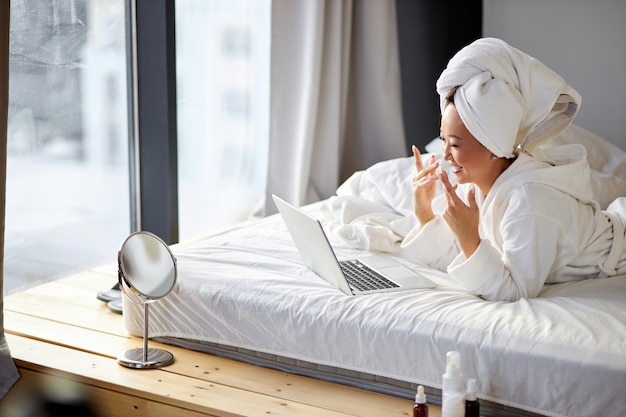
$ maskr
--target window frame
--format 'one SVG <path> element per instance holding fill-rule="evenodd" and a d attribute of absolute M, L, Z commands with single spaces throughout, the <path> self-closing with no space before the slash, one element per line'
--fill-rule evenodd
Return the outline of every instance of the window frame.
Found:
<path fill-rule="evenodd" d="M 141 230 L 152 232 L 169 244 L 177 243 L 179 239 L 178 208 L 177 126 L 176 89 L 175 0 L 127 0 L 127 28 L 129 128 L 130 210 L 131 222 L 131 232 Z"/>

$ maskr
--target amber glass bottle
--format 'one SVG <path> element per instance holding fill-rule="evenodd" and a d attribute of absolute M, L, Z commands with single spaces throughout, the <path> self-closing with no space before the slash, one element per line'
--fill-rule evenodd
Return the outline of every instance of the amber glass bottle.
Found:
<path fill-rule="evenodd" d="M 426 402 L 426 397 L 424 391 L 424 387 L 421 385 L 418 387 L 413 410 L 413 417 L 428 417 L 428 406 Z"/>

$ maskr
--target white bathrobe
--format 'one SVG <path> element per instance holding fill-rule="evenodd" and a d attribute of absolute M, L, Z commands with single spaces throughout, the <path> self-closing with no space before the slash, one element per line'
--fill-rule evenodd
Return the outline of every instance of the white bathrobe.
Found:
<path fill-rule="evenodd" d="M 612 221 L 593 199 L 589 178 L 590 172 L 585 149 L 579 145 L 569 145 L 554 149 L 547 154 L 554 166 L 522 153 L 496 181 L 486 197 L 476 188 L 476 200 L 480 210 L 480 231 L 481 242 L 474 254 L 467 259 L 460 250 L 450 229 L 439 214 L 424 226 L 416 225 L 401 243 L 403 256 L 420 260 L 438 269 L 447 270 L 453 279 L 473 293 L 489 300 L 513 300 L 536 297 L 545 283 L 557 283 L 613 275 L 618 272 L 626 272 L 623 253 L 623 219 L 613 214 Z M 617 257 L 607 264 L 607 258 L 613 246 L 613 225 L 620 221 L 616 228 L 620 232 Z M 468 186 L 462 185 L 456 191 L 466 200 Z"/>

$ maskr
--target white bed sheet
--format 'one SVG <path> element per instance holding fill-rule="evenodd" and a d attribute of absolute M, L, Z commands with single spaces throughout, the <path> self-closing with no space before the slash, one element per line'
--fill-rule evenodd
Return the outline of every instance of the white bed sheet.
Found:
<path fill-rule="evenodd" d="M 274 216 L 223 234 L 172 248 L 178 260 L 178 283 L 171 295 L 151 305 L 150 337 L 175 337 L 220 343 L 440 388 L 446 351 L 461 351 L 464 376 L 478 378 L 481 398 L 530 411 L 555 416 L 626 416 L 626 400 L 622 392 L 626 382 L 626 277 L 584 281 L 547 288 L 540 298 L 515 302 L 488 302 L 446 285 L 441 273 L 422 267 L 414 268 L 443 285 L 436 289 L 353 297 L 345 296 L 304 267 L 279 217 Z M 125 323 L 131 333 L 142 335 L 142 313 L 139 307 L 125 301 Z M 344 246 L 336 250 L 343 258 L 359 252 Z"/>
<path fill-rule="evenodd" d="M 546 287 L 539 298 L 514 302 L 488 302 L 449 285 L 444 273 L 412 263 L 408 265 L 439 284 L 438 288 L 362 296 L 346 296 L 303 266 L 281 218 L 276 215 L 204 239 L 175 245 L 172 249 L 178 261 L 178 281 L 171 295 L 151 305 L 149 337 L 172 337 L 212 342 L 439 388 L 447 351 L 457 350 L 461 353 L 463 374 L 478 379 L 480 398 L 520 409 L 551 416 L 626 416 L 626 397 L 622 394 L 626 383 L 626 276 L 570 283 Z M 141 307 L 124 300 L 125 325 L 132 334 L 142 335 L 143 315 Z M 345 235 L 331 232 L 330 237 L 340 259 L 363 254 Z M 337 231 L 336 219 L 328 218 L 332 200 L 306 207 Z"/>

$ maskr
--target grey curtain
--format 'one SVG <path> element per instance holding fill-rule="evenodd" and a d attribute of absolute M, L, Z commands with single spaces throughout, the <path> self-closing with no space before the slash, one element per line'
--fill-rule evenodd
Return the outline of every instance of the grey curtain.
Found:
<path fill-rule="evenodd" d="M 9 75 L 9 32 L 10 10 L 10 0 L 0 1 L 0 203 L 0 266 L 4 265 L 4 242 L 5 220 L 6 176 L 7 127 L 8 119 L 8 97 Z M 0 268 L 0 399 L 3 398 L 20 376 L 11 356 L 4 334 L 3 301 L 3 268 Z"/>
<path fill-rule="evenodd" d="M 273 0 L 272 5 L 272 28 L 270 69 L 270 139 L 265 214 L 277 212 L 270 194 L 274 193 L 297 205 L 314 202 L 334 194 L 337 186 L 356 170 L 364 169 L 376 162 L 406 155 L 402 125 L 399 59 L 398 60 L 395 0 L 364 2 L 358 1 L 311 0 L 307 1 Z"/>

